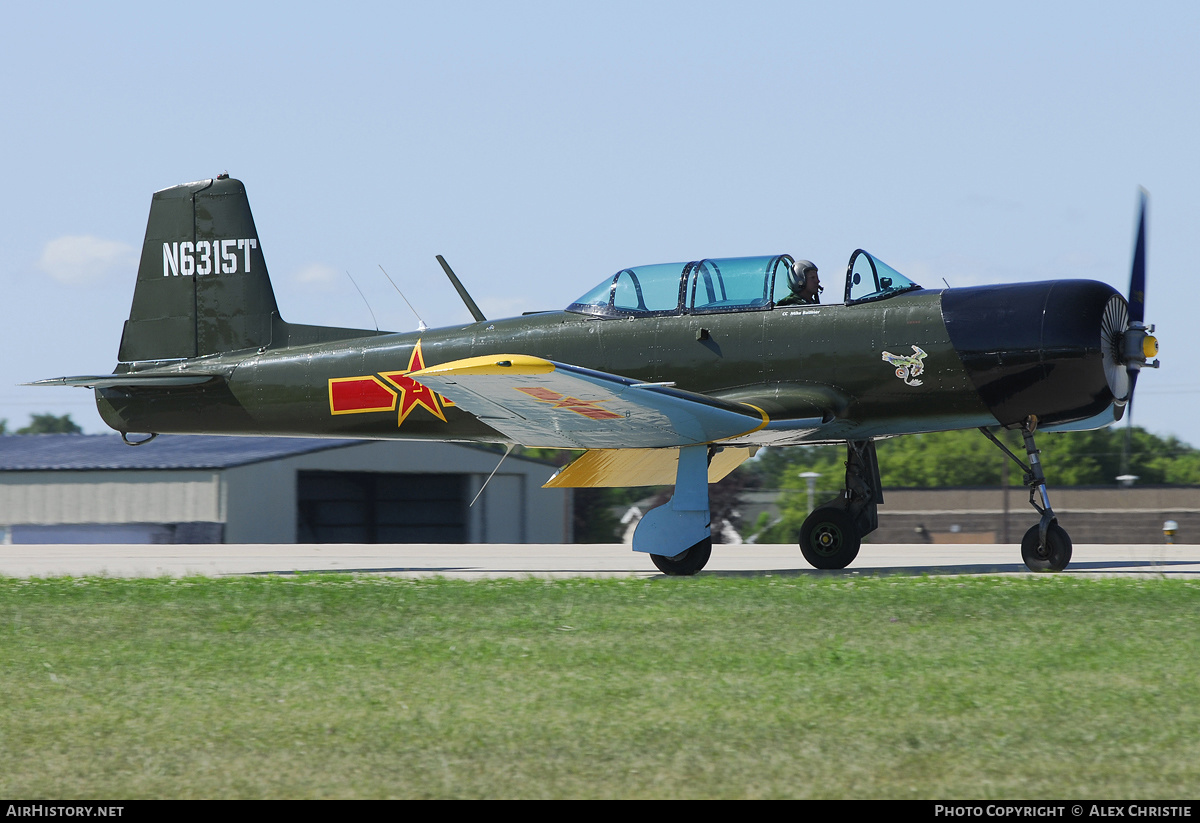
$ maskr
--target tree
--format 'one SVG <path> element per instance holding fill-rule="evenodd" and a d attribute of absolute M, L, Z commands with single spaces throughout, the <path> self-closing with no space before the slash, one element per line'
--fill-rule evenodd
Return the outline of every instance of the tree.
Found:
<path fill-rule="evenodd" d="M 618 517 L 613 511 L 614 507 L 622 505 L 622 489 L 606 488 L 574 488 L 574 516 L 573 523 L 575 543 L 621 543 L 622 526 Z"/>
<path fill-rule="evenodd" d="M 81 434 L 82 430 L 77 424 L 72 421 L 69 414 L 58 416 L 49 413 L 39 414 L 33 413 L 31 417 L 30 424 L 18 430 L 16 434 L 37 434 L 58 433 Z"/>
<path fill-rule="evenodd" d="M 1001 481 L 1004 462 L 1009 459 L 977 430 L 920 434 L 879 441 L 877 447 L 883 487 L 941 487 L 998 485 Z M 1003 438 L 1010 449 L 1017 451 L 1012 438 Z M 1016 474 L 1016 483 L 1020 483 L 1020 470 L 1009 473 Z"/>
<path fill-rule="evenodd" d="M 808 512 L 808 492 L 807 481 L 799 476 L 803 472 L 817 472 L 820 476 L 815 483 L 814 505 L 818 506 L 835 498 L 843 487 L 845 476 L 845 448 L 837 446 L 807 446 L 787 448 L 768 447 L 759 451 L 755 458 L 743 464 L 730 478 L 743 474 L 747 476 L 746 487 L 767 490 L 782 490 L 778 505 L 782 517 L 773 523 L 765 511 L 757 523 L 749 524 L 740 529 L 744 538 L 755 536 L 759 543 L 798 542 L 800 528 Z"/>

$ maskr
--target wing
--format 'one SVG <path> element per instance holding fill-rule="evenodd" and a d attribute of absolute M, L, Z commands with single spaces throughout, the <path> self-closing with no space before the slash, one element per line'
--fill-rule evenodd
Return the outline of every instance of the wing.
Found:
<path fill-rule="evenodd" d="M 530 356 L 503 354 L 459 360 L 409 373 L 408 377 L 453 400 L 455 404 L 523 446 L 594 449 L 635 448 L 665 448 L 719 441 L 749 434 L 768 425 L 766 413 L 750 404 L 728 402 L 659 384 L 652 384 Z"/>

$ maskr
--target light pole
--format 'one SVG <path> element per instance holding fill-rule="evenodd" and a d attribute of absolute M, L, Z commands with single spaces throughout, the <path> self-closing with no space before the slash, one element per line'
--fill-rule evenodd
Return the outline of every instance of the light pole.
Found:
<path fill-rule="evenodd" d="M 808 471 L 800 473 L 799 477 L 805 480 L 807 485 L 807 507 L 809 514 L 814 510 L 815 498 L 815 489 L 816 479 L 820 477 L 820 473 Z"/>

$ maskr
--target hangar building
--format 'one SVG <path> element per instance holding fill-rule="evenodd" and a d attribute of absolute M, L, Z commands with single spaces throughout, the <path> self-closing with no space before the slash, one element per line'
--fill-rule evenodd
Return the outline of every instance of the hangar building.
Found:
<path fill-rule="evenodd" d="M 555 468 L 541 461 L 509 456 L 483 488 L 502 454 L 481 446 L 434 442 L 260 437 L 164 436 L 137 448 L 126 446 L 119 435 L 44 434 L 0 436 L 0 540 L 9 543 L 512 543 L 571 542 L 572 502 L 570 491 L 540 488 Z"/>

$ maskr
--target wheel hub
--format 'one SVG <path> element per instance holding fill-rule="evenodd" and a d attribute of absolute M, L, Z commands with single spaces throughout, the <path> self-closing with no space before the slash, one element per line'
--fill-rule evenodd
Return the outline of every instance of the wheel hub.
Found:
<path fill-rule="evenodd" d="M 820 529 L 816 536 L 816 544 L 818 549 L 825 553 L 830 553 L 836 550 L 840 542 L 840 536 L 836 530 L 828 527 Z"/>

